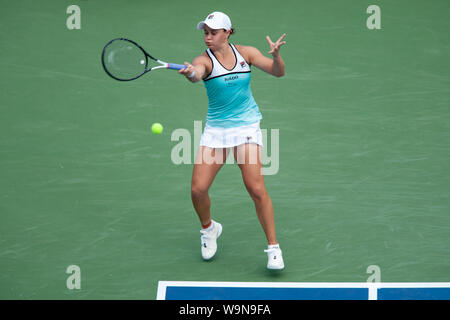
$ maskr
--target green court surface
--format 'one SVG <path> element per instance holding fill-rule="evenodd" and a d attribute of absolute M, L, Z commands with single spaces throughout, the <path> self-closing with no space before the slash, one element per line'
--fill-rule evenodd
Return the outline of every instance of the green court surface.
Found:
<path fill-rule="evenodd" d="M 155 299 L 158 281 L 344 282 L 366 282 L 368 265 L 377 265 L 381 271 L 381 282 L 444 282 L 450 280 L 450 45 L 449 0 L 403 0 L 241 1 L 233 0 L 217 3 L 211 1 L 25 0 L 2 1 L 0 59 L 0 299 Z M 191 164 L 173 164 L 171 150 L 180 142 L 171 140 L 171 134 L 180 127 L 189 130 L 194 153 L 194 121 L 205 121 L 208 101 L 203 83 L 191 84 L 173 71 L 161 70 L 126 84 L 107 77 L 100 64 L 100 53 L 106 41 L 121 36 L 132 38 L 157 57 L 175 63 L 190 61 L 205 50 L 201 31 L 196 30 L 196 23 L 215 10 L 227 12 L 237 30 L 231 42 L 255 46 L 267 55 L 266 34 L 275 39 L 285 32 L 287 44 L 280 51 L 287 65 L 286 76 L 278 79 L 253 68 L 252 91 L 263 115 L 261 129 L 279 130 L 279 172 L 265 177 L 266 186 L 274 204 L 278 239 L 283 250 L 286 268 L 276 275 L 267 271 L 266 241 L 252 202 L 246 191 L 237 165 L 224 165 L 210 191 L 213 218 L 221 222 L 224 228 L 216 258 L 210 262 L 201 261 L 199 223 L 190 199 Z M 68 30 L 66 9 L 73 3 L 81 8 L 81 29 Z M 381 29 L 370 30 L 366 25 L 368 6 L 376 4 L 381 10 Z M 73 264 L 81 269 L 81 289 L 68 289 L 66 269 Z M 164 124 L 163 135 L 153 135 L 149 129 L 154 121 Z"/>

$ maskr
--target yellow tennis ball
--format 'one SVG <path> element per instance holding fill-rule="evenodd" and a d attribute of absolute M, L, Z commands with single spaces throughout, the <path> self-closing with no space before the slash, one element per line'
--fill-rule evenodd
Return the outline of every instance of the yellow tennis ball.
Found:
<path fill-rule="evenodd" d="M 153 123 L 151 127 L 151 130 L 153 134 L 161 134 L 163 130 L 163 126 L 159 123 Z"/>

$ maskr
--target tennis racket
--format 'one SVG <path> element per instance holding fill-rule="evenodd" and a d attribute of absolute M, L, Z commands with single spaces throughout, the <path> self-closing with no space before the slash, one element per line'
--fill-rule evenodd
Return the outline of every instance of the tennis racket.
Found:
<path fill-rule="evenodd" d="M 172 63 L 167 63 L 153 57 L 134 41 L 124 38 L 117 38 L 108 42 L 103 49 L 102 54 L 102 64 L 105 71 L 111 78 L 121 81 L 129 81 L 134 80 L 153 70 L 160 69 L 169 69 L 178 70 L 186 68 L 186 66 Z M 154 66 L 150 66 L 151 62 Z M 157 65 L 154 64 L 155 61 Z"/>

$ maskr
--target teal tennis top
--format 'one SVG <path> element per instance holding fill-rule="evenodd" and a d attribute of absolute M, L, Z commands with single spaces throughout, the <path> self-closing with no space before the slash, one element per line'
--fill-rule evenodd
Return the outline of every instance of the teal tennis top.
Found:
<path fill-rule="evenodd" d="M 212 62 L 212 71 L 204 80 L 204 84 L 206 88 L 209 102 L 206 124 L 211 127 L 232 128 L 252 124 L 262 119 L 262 116 L 256 103 L 250 87 L 251 73 L 250 66 L 240 54 L 234 45 L 230 44 L 235 56 L 236 60 L 235 66 L 230 70 L 226 69 L 217 59 L 209 48 L 206 51 Z"/>

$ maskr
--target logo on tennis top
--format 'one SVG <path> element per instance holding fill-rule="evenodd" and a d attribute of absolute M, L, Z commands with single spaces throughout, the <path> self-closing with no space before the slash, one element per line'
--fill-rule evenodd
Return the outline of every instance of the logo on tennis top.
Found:
<path fill-rule="evenodd" d="M 225 77 L 224 80 L 226 81 L 230 81 L 239 79 L 239 76 L 237 75 L 233 75 L 235 76 Z"/>
<path fill-rule="evenodd" d="M 245 61 L 241 61 L 243 62 L 240 62 L 241 67 L 244 68 L 246 64 Z"/>

